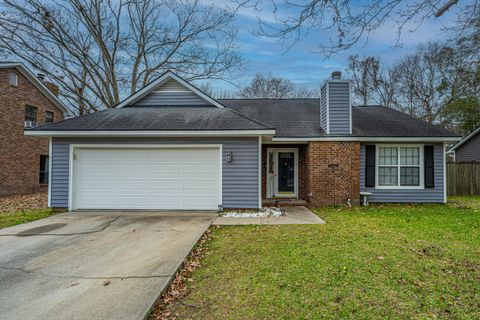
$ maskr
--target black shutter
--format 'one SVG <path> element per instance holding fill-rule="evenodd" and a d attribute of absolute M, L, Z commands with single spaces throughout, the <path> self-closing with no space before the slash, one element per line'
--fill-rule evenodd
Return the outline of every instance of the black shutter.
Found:
<path fill-rule="evenodd" d="M 430 145 L 426 145 L 425 147 L 424 145 L 424 170 L 425 188 L 434 188 L 434 146 Z"/>
<path fill-rule="evenodd" d="M 366 145 L 366 159 L 365 186 L 368 187 L 375 187 L 375 157 L 376 149 L 375 145 Z"/>

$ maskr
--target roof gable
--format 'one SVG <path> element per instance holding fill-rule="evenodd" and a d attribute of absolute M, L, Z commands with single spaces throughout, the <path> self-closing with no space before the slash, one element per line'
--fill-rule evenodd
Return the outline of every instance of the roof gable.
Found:
<path fill-rule="evenodd" d="M 140 106 L 155 106 L 159 107 L 166 106 L 212 106 L 220 108 L 225 108 L 222 104 L 171 71 L 167 71 L 161 76 L 123 101 L 115 107 L 120 108 L 127 106 L 131 107 Z"/>
<path fill-rule="evenodd" d="M 22 75 L 26 77 L 39 91 L 57 107 L 64 112 L 64 116 L 70 116 L 71 114 L 70 110 L 59 100 L 57 96 L 50 91 L 43 82 L 38 79 L 23 63 L 19 62 L 4 62 L 0 64 L 0 69 L 13 68 L 17 70 L 22 73 Z"/>
<path fill-rule="evenodd" d="M 449 152 L 453 152 L 454 151 L 476 136 L 480 133 L 480 127 L 478 128 L 465 137 L 450 149 Z"/>

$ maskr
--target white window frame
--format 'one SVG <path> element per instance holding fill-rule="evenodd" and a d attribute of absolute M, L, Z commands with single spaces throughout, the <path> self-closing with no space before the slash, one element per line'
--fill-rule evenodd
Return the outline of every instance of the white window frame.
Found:
<path fill-rule="evenodd" d="M 424 144 L 376 144 L 375 161 L 375 188 L 378 189 L 424 189 Z M 407 165 L 402 166 L 400 160 L 400 147 L 414 147 L 419 148 L 419 186 L 401 186 L 401 172 L 400 167 L 411 167 Z M 398 159 L 397 164 L 397 178 L 398 186 L 385 186 L 379 185 L 379 148 L 383 147 L 392 148 L 397 148 L 397 155 Z M 387 165 L 390 167 L 394 167 L 396 165 Z"/>

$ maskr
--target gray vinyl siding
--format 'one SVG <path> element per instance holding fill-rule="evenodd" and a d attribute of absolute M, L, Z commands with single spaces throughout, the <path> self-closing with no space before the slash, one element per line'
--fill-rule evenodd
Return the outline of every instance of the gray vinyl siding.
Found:
<path fill-rule="evenodd" d="M 327 132 L 328 131 L 328 127 L 327 120 L 328 122 L 327 111 L 327 106 L 328 108 L 327 101 L 327 84 L 326 84 L 322 87 L 321 91 L 320 108 L 320 122 L 321 128 Z"/>
<path fill-rule="evenodd" d="M 462 145 L 455 150 L 455 162 L 463 162 L 480 161 L 480 134 L 478 133 L 471 138 Z"/>
<path fill-rule="evenodd" d="M 259 167 L 258 138 L 182 138 L 170 138 L 166 139 L 154 138 L 93 138 L 89 139 L 67 138 L 52 138 L 51 202 L 51 207 L 60 208 L 68 208 L 69 178 L 69 148 L 70 144 L 222 144 L 223 148 L 222 163 L 222 200 L 224 208 L 257 208 L 260 206 L 259 201 Z M 232 152 L 233 156 L 233 162 L 227 162 L 226 157 L 227 152 Z"/>
<path fill-rule="evenodd" d="M 194 93 L 190 91 L 181 92 L 179 91 L 174 92 L 172 91 L 153 91 L 141 99 L 130 106 L 186 106 L 190 105 L 197 106 L 207 106 L 211 104 L 204 100 Z"/>
<path fill-rule="evenodd" d="M 330 124 L 329 126 L 330 130 L 330 134 L 350 134 L 350 115 L 351 111 L 350 100 L 350 85 L 348 81 L 330 81 L 328 87 L 329 120 Z"/>
<path fill-rule="evenodd" d="M 361 144 L 360 161 L 360 190 L 373 193 L 369 198 L 369 202 L 380 202 L 403 203 L 414 203 L 418 202 L 423 203 L 444 203 L 444 179 L 443 144 L 434 144 L 434 188 L 416 189 L 377 189 L 368 187 L 365 187 L 365 162 L 366 158 L 365 145 Z"/>

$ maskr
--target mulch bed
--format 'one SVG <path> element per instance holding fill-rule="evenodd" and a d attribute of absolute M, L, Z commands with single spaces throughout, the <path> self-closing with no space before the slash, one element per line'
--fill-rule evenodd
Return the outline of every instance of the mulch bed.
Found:
<path fill-rule="evenodd" d="M 15 212 L 32 210 L 39 209 L 43 209 L 48 207 L 48 197 L 47 193 L 34 193 L 36 194 L 10 196 L 4 197 L 0 197 L 0 212 Z"/>
<path fill-rule="evenodd" d="M 206 243 L 210 240 L 210 235 L 212 231 L 209 228 L 195 246 L 187 260 L 183 262 L 182 268 L 177 273 L 174 279 L 166 291 L 162 295 L 155 306 L 153 308 L 148 319 L 149 320 L 172 320 L 177 319 L 178 314 L 172 314 L 169 307 L 176 303 L 181 303 L 181 301 L 188 293 L 187 283 L 192 281 L 191 277 L 193 272 L 201 266 L 201 261 L 207 253 Z"/>

